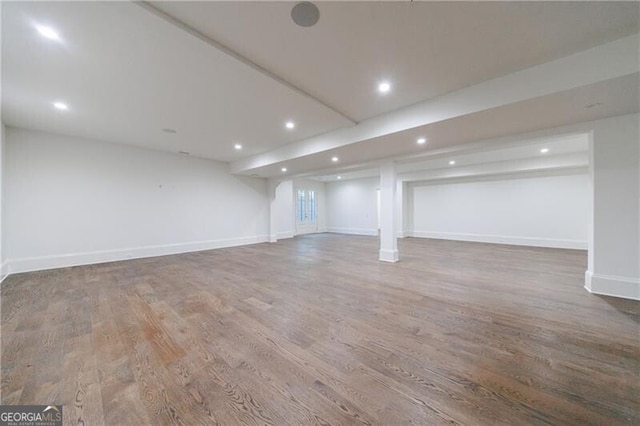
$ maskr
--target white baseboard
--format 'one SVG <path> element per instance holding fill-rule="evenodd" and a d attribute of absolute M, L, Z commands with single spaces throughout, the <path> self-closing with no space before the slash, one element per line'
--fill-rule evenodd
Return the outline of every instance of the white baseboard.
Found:
<path fill-rule="evenodd" d="M 339 228 L 331 227 L 327 228 L 327 232 L 334 233 L 348 234 L 355 235 L 359 235 L 378 236 L 378 229 L 352 228 Z"/>
<path fill-rule="evenodd" d="M 10 272 L 9 270 L 9 266 L 8 262 L 4 262 L 0 264 L 0 285 L 4 279 L 8 276 Z"/>
<path fill-rule="evenodd" d="M 379 259 L 380 261 L 389 262 L 397 262 L 399 259 L 399 254 L 398 250 L 385 250 L 381 249 L 379 252 Z"/>
<path fill-rule="evenodd" d="M 586 271 L 585 276 L 585 289 L 591 293 L 596 294 L 636 300 L 640 300 L 640 279 L 606 275 L 594 274 L 590 271 Z"/>
<path fill-rule="evenodd" d="M 131 248 L 59 255 L 13 259 L 6 260 L 11 274 L 25 272 L 101 263 L 134 259 L 161 256 L 245 245 L 268 242 L 269 235 L 234 238 L 232 239 L 203 241 Z"/>
<path fill-rule="evenodd" d="M 289 231 L 285 232 L 281 232 L 277 233 L 277 238 L 278 240 L 283 239 L 293 238 L 295 234 L 294 233 L 293 231 Z"/>
<path fill-rule="evenodd" d="M 412 237 L 425 238 L 442 239 L 451 240 L 490 243 L 515 245 L 556 248 L 573 249 L 585 250 L 588 248 L 587 241 L 571 240 L 546 239 L 542 238 L 518 237 L 483 234 L 444 233 L 440 232 L 418 231 L 414 231 L 410 233 Z"/>

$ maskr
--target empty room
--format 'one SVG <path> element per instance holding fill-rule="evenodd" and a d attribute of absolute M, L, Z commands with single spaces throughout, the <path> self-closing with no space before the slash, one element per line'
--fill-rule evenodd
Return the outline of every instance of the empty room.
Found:
<path fill-rule="evenodd" d="M 0 424 L 15 425 L 441 425 L 640 425 L 640 2 L 459 2 L 455 1 L 259 2 L 88 2 L 0 2 L 1 43 L 0 250 Z"/>

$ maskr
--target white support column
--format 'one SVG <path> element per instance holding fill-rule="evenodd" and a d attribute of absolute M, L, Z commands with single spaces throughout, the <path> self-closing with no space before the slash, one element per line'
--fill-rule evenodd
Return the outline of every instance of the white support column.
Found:
<path fill-rule="evenodd" d="M 273 243 L 277 241 L 277 215 L 278 211 L 277 200 L 276 194 L 278 185 L 282 182 L 269 179 L 267 184 L 268 198 L 270 204 L 269 237 L 269 242 Z"/>
<path fill-rule="evenodd" d="M 626 116 L 615 117 L 594 122 L 591 147 L 591 173 L 593 193 L 593 215 L 589 238 L 589 249 L 588 270 L 585 276 L 585 288 L 593 293 L 631 299 L 640 300 L 640 191 L 640 115 L 634 114 Z"/>
<path fill-rule="evenodd" d="M 381 203 L 380 220 L 380 245 L 379 260 L 389 262 L 397 262 L 399 257 L 397 246 L 397 235 L 396 228 L 397 224 L 396 215 L 396 195 L 397 187 L 396 166 L 394 162 L 390 161 L 381 165 L 380 170 Z"/>

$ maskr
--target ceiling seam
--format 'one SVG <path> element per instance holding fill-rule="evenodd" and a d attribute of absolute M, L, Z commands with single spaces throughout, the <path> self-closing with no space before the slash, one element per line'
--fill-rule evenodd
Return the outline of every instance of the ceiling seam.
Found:
<path fill-rule="evenodd" d="M 146 1 L 134 1 L 133 3 L 189 34 L 197 38 L 220 51 L 250 67 L 256 71 L 276 82 L 303 96 L 341 116 L 353 125 L 359 124 L 358 122 L 343 112 L 323 101 L 280 76 L 256 63 L 232 49 L 172 16 L 157 8 Z"/>

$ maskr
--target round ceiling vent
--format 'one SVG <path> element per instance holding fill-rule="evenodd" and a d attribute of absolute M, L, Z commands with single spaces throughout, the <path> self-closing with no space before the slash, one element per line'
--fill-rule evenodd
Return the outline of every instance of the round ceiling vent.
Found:
<path fill-rule="evenodd" d="M 292 8 L 291 13 L 292 20 L 298 25 L 302 27 L 310 27 L 314 25 L 318 22 L 320 14 L 318 9 L 313 3 L 304 1 L 297 4 Z"/>

